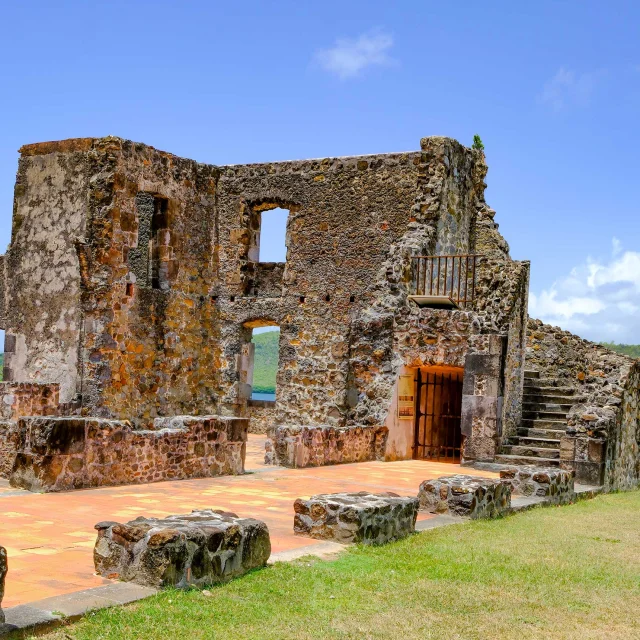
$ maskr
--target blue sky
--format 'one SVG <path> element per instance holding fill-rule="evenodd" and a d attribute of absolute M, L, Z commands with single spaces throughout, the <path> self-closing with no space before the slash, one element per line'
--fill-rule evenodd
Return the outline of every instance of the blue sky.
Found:
<path fill-rule="evenodd" d="M 8 243 L 18 147 L 25 143 L 82 136 L 119 135 L 204 162 L 219 164 L 415 150 L 422 135 L 449 135 L 469 145 L 475 132 L 485 141 L 489 167 L 487 197 L 515 258 L 532 260 L 532 313 L 592 339 L 640 342 L 640 207 L 636 187 L 640 170 L 640 2 L 378 2 L 152 2 L 94 2 L 4 2 L 0 27 L 1 102 L 0 107 L 0 245 Z"/>

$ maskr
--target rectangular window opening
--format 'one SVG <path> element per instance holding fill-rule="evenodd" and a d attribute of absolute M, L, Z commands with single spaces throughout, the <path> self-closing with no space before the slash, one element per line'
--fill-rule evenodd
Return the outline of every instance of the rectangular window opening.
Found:
<path fill-rule="evenodd" d="M 254 345 L 253 375 L 251 400 L 276 401 L 276 382 L 279 358 L 279 350 L 280 328 L 276 325 L 253 328 L 251 341 Z"/>
<path fill-rule="evenodd" d="M 154 210 L 151 222 L 150 258 L 151 276 L 151 280 L 152 288 L 156 289 L 165 290 L 169 290 L 168 269 L 168 264 L 163 259 L 163 246 L 167 246 L 168 230 L 168 201 L 165 197 L 154 196 Z"/>
<path fill-rule="evenodd" d="M 258 262 L 263 263 L 279 263 L 286 262 L 287 252 L 286 238 L 287 224 L 289 213 L 288 209 L 276 208 L 264 211 L 260 214 L 260 228 L 257 235 L 256 242 L 258 250 Z"/>

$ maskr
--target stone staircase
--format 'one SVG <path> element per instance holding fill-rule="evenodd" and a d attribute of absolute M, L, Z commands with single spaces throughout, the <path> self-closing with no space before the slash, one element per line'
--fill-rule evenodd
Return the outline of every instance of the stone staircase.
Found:
<path fill-rule="evenodd" d="M 505 440 L 495 460 L 498 463 L 516 465 L 531 465 L 549 467 L 560 467 L 560 437 L 565 432 L 567 424 L 567 413 L 572 405 L 584 399 L 576 394 L 576 389 L 561 385 L 556 379 L 542 379 L 537 371 L 525 371 L 522 424 L 516 435 Z"/>

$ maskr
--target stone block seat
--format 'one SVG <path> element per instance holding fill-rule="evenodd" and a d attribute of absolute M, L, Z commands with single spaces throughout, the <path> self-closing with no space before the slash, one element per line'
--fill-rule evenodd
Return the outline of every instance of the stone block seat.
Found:
<path fill-rule="evenodd" d="M 498 517 L 510 511 L 512 487 L 509 481 L 459 474 L 425 481 L 420 484 L 418 497 L 421 509 L 434 513 L 457 515 L 474 519 Z"/>
<path fill-rule="evenodd" d="M 270 535 L 266 523 L 255 519 L 240 518 L 234 513 L 209 510 L 195 510 L 190 514 L 169 516 L 162 519 L 140 517 L 127 523 L 101 522 L 95 525 L 98 535 L 94 550 L 94 564 L 97 573 L 102 576 L 154 587 L 174 586 L 183 587 L 190 585 L 202 586 L 222 582 L 241 575 L 251 570 L 265 565 L 271 553 Z"/>
<path fill-rule="evenodd" d="M 574 471 L 555 468 L 543 468 L 535 466 L 515 466 L 500 470 L 500 478 L 511 483 L 513 493 L 527 496 L 546 497 L 551 504 L 563 504 L 570 503 L 574 498 Z"/>
<path fill-rule="evenodd" d="M 6 549 L 0 546 L 0 624 L 3 624 L 5 621 L 5 615 L 3 610 L 1 606 L 4 595 L 5 585 L 5 578 L 8 570 Z"/>
<path fill-rule="evenodd" d="M 381 493 L 358 492 L 315 495 L 308 500 L 297 499 L 294 504 L 294 533 L 319 539 L 330 540 L 340 543 L 382 544 L 402 538 L 414 532 L 418 508 L 418 499 L 410 497 L 401 497 L 391 492 Z"/>

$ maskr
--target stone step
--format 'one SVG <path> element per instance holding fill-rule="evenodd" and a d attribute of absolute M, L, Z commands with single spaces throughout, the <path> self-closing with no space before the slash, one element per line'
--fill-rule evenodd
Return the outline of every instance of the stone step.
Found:
<path fill-rule="evenodd" d="M 560 444 L 560 439 L 543 437 L 523 436 L 517 436 L 508 439 L 506 445 L 530 447 L 559 450 Z"/>
<path fill-rule="evenodd" d="M 565 417 L 557 419 L 537 419 L 523 418 L 521 425 L 521 428 L 548 429 L 554 429 L 566 431 L 567 421 Z"/>
<path fill-rule="evenodd" d="M 566 419 L 567 413 L 560 411 L 559 412 L 553 411 L 533 411 L 523 410 L 523 419 L 532 420 L 540 419 L 543 420 L 549 420 L 562 421 L 566 423 Z"/>
<path fill-rule="evenodd" d="M 523 402 L 523 412 L 532 411 L 543 411 L 560 412 L 566 415 L 572 407 L 572 404 L 550 402 L 552 403 L 542 402 Z"/>
<path fill-rule="evenodd" d="M 531 457 L 553 459 L 559 459 L 560 455 L 559 448 L 555 449 L 544 447 L 540 447 L 521 445 L 504 445 L 501 449 L 501 454 L 508 455 L 512 455 L 520 457 Z"/>
<path fill-rule="evenodd" d="M 557 385 L 553 385 L 545 386 L 541 384 L 533 384 L 533 381 L 525 381 L 523 389 L 524 394 L 538 394 L 559 395 L 574 396 L 578 390 L 572 387 Z"/>
<path fill-rule="evenodd" d="M 523 403 L 555 403 L 573 405 L 577 404 L 586 400 L 585 396 L 568 396 L 564 395 L 542 394 L 525 393 L 523 396 Z"/>
<path fill-rule="evenodd" d="M 525 428 L 519 428 L 517 431 L 517 436 L 525 438 L 540 438 L 557 440 L 559 443 L 559 439 L 566 433 L 566 429 L 547 429 Z"/>
<path fill-rule="evenodd" d="M 500 454 L 495 457 L 495 462 L 497 463 L 511 465 L 529 465 L 545 467 L 560 467 L 560 459 L 534 457 Z"/>
<path fill-rule="evenodd" d="M 557 388 L 572 388 L 567 386 L 556 379 L 546 378 L 526 378 L 525 381 L 527 387 L 534 388 L 546 387 Z"/>
<path fill-rule="evenodd" d="M 540 378 L 540 373 L 539 371 L 529 370 L 525 370 L 524 373 L 524 377 L 527 379 L 531 379 Z"/>

